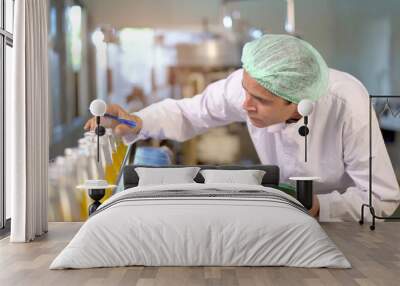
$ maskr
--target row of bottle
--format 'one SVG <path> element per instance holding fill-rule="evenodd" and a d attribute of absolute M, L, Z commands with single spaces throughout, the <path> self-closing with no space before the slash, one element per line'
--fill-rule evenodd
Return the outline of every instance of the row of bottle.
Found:
<path fill-rule="evenodd" d="M 86 132 L 83 138 L 78 140 L 78 146 L 74 148 L 66 148 L 64 152 L 64 156 L 58 156 L 54 161 L 49 163 L 49 221 L 84 221 L 88 216 L 88 206 L 93 202 L 88 196 L 86 191 L 77 189 L 76 186 L 82 184 L 89 179 L 104 179 L 110 184 L 115 184 L 126 152 L 126 146 L 114 136 L 111 129 L 107 129 L 106 134 L 99 139 L 99 158 L 97 158 L 97 136 L 92 132 Z M 107 189 L 103 201 L 112 195 L 112 189 Z"/>

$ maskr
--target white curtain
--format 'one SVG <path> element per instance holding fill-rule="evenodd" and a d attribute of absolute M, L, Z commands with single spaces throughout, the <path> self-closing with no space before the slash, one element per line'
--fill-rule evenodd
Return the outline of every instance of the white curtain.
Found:
<path fill-rule="evenodd" d="M 6 162 L 7 166 L 6 181 L 6 187 L 11 189 L 11 233 L 10 242 L 28 242 L 47 231 L 48 226 L 47 219 L 48 157 L 49 128 L 48 123 L 48 71 L 47 48 L 47 23 L 48 13 L 47 0 L 19 0 L 15 2 L 14 43 L 14 67 L 13 80 L 14 94 L 6 100 Z"/>

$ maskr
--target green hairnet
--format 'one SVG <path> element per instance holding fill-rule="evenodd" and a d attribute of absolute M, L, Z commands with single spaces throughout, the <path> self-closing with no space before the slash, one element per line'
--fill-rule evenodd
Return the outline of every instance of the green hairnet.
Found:
<path fill-rule="evenodd" d="M 276 95 L 296 104 L 303 99 L 308 99 L 315 101 L 326 93 L 328 82 L 328 67 L 320 54 L 311 45 L 304 41 L 295 37 L 287 35 L 266 35 L 248 43 L 243 47 L 242 59 L 243 67 L 249 75 L 265 88 Z"/>

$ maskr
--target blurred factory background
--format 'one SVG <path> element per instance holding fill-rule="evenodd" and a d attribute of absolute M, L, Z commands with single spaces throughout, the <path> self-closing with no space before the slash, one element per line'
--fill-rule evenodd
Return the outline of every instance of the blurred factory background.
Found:
<path fill-rule="evenodd" d="M 306 40 L 318 49 L 330 67 L 351 73 L 363 82 L 371 94 L 391 95 L 400 93 L 400 20 L 398 16 L 400 2 L 395 0 L 376 1 L 372 0 L 207 0 L 200 1 L 183 0 L 113 0 L 50 0 L 49 21 L 49 48 L 51 115 L 49 219 L 55 221 L 85 220 L 88 201 L 85 192 L 75 189 L 76 185 L 93 176 L 104 177 L 111 183 L 115 184 L 126 148 L 118 139 L 109 133 L 104 140 L 105 146 L 100 167 L 94 161 L 94 143 L 92 134 L 84 134 L 83 125 L 90 116 L 87 108 L 93 99 L 100 98 L 109 103 L 116 103 L 133 112 L 162 99 L 191 97 L 201 92 L 209 83 L 225 77 L 240 66 L 241 49 L 244 43 L 267 33 L 287 33 L 296 35 Z M 205 134 L 183 143 L 151 140 L 139 143 L 140 147 L 161 148 L 159 154 L 167 154 L 168 159 L 161 162 L 182 164 L 258 164 L 258 159 L 244 124 L 236 124 L 211 130 Z M 385 112 L 382 116 L 382 129 L 396 172 L 400 178 L 399 132 L 400 122 Z M 146 154 L 143 150 L 142 156 L 136 160 L 145 164 Z M 391 106 L 395 109 L 398 103 L 390 100 Z M 384 109 L 384 102 L 378 106 Z"/>

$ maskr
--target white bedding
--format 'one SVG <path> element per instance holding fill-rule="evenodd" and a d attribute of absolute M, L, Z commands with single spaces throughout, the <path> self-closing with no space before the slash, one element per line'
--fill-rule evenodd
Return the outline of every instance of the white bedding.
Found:
<path fill-rule="evenodd" d="M 145 198 L 124 200 L 133 195 L 148 191 L 188 190 L 206 193 L 207 190 L 230 191 L 249 190 L 264 191 L 269 195 L 278 195 L 299 204 L 295 199 L 276 189 L 252 185 L 210 184 L 198 184 L 194 183 L 159 186 L 146 186 L 131 188 L 115 195 L 102 205 L 98 213 L 89 218 L 72 240 L 50 265 L 50 269 L 103 267 L 135 265 L 156 266 L 192 266 L 196 265 L 241 266 L 281 266 L 351 268 L 350 264 L 341 252 L 329 238 L 316 220 L 297 208 L 279 201 L 248 197 L 195 197 Z"/>

